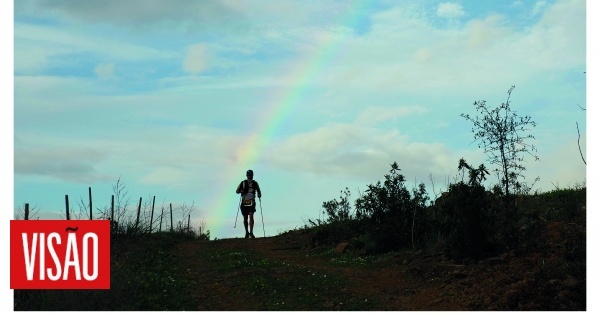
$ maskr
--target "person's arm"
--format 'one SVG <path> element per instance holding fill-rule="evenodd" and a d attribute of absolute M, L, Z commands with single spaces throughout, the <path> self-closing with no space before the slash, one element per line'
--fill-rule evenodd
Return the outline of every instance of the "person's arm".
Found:
<path fill-rule="evenodd" d="M 258 183 L 258 182 L 255 181 L 256 185 L 257 194 L 259 199 L 260 199 L 262 195 L 260 187 Z"/>
<path fill-rule="evenodd" d="M 241 193 L 241 189 L 243 181 L 242 183 L 241 181 L 236 190 L 236 194 L 240 194 Z"/>

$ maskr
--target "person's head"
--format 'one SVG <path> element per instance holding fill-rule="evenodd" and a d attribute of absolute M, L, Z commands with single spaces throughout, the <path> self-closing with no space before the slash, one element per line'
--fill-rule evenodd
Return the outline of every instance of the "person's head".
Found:
<path fill-rule="evenodd" d="M 247 179 L 253 179 L 253 176 L 254 174 L 252 170 L 248 170 L 246 173 Z"/>

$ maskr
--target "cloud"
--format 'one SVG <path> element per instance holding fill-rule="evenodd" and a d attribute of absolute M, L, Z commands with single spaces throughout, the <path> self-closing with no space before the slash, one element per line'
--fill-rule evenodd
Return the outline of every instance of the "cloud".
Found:
<path fill-rule="evenodd" d="M 98 64 L 95 68 L 95 72 L 98 78 L 101 79 L 110 79 L 114 77 L 114 67 L 115 67 L 113 63 L 101 63 L 103 64 Z"/>
<path fill-rule="evenodd" d="M 451 19 L 456 19 L 464 16 L 466 14 L 465 13 L 462 6 L 458 4 L 454 3 L 446 2 L 445 3 L 441 3 L 438 5 L 437 12 L 436 12 L 439 17 Z"/>
<path fill-rule="evenodd" d="M 193 126 L 155 126 L 151 128 L 146 126 L 125 130 L 112 127 L 104 132 L 91 135 L 77 134 L 18 132 L 15 137 L 15 176 L 40 176 L 51 179 L 79 183 L 90 183 L 102 181 L 112 181 L 117 174 L 126 174 L 129 179 L 133 178 L 137 183 L 145 186 L 160 185 L 164 188 L 184 192 L 195 192 L 199 189 L 210 190 L 210 183 L 215 181 L 234 164 L 235 153 L 240 144 L 239 137 L 217 129 Z"/>
<path fill-rule="evenodd" d="M 533 190 L 550 191 L 557 188 L 563 189 L 569 187 L 573 187 L 578 184 L 586 184 L 586 167 L 581 156 L 582 153 L 584 158 L 588 157 L 586 147 L 586 133 L 581 133 L 581 149 L 576 140 L 569 139 L 556 143 L 556 147 L 546 147 L 538 153 L 540 160 L 535 162 L 530 158 L 523 165 L 527 167 L 526 176 L 526 180 L 528 184 L 532 184 L 535 178 L 539 176 L 541 180 L 533 186 Z M 585 162 L 589 162 L 588 158 Z"/>
<path fill-rule="evenodd" d="M 585 104 L 585 99 L 568 100 L 581 92 L 563 72 L 585 67 L 586 1 L 548 1 L 546 6 L 537 5 L 538 15 L 472 15 L 467 2 L 448 0 L 440 5 L 422 2 L 389 2 L 380 6 L 365 1 L 360 12 L 349 11 L 359 7 L 347 1 L 258 1 L 238 0 L 110 1 L 22 0 L 14 2 L 15 106 L 15 177 L 20 184 L 14 199 L 30 193 L 31 181 L 81 183 L 103 180 L 111 181 L 120 173 L 144 195 L 149 190 L 179 200 L 201 200 L 202 211 L 213 211 L 215 220 L 222 220 L 225 208 L 235 215 L 236 199 L 229 208 L 210 201 L 231 192 L 232 175 L 251 166 L 261 172 L 275 208 L 287 203 L 286 185 L 308 185 L 314 190 L 334 187 L 332 195 L 310 193 L 315 210 L 347 182 L 363 185 L 382 178 L 396 160 L 408 180 L 427 180 L 431 173 L 441 187 L 446 176 L 455 174 L 459 157 L 476 166 L 486 160 L 471 142 L 470 128 L 457 116 L 479 98 L 504 101 L 506 88 L 516 83 L 515 105 L 538 107 L 545 119 L 553 112 L 565 122 L 573 116 L 558 115 L 557 104 Z M 240 151 L 243 139 L 260 132 L 253 123 L 281 112 L 267 112 L 287 95 L 296 97 L 297 105 L 289 108 L 289 118 L 256 149 L 258 162 L 250 164 Z M 541 179 L 564 185 L 586 173 L 571 170 L 565 161 L 581 162 L 577 148 L 568 148 L 569 155 L 541 155 Z M 282 216 L 309 210 L 309 204 L 283 206 Z M 368 32 L 355 32 L 357 17 L 368 24 Z M 532 116 L 548 130 L 559 123 Z M 554 138 L 539 137 L 544 150 Z M 246 111 L 258 119 L 245 120 Z M 535 0 L 526 6 L 533 13 Z"/>
<path fill-rule="evenodd" d="M 233 9 L 227 6 L 226 2 L 211 0 L 192 2 L 184 0 L 172 0 L 167 2 L 159 0 L 136 1 L 102 0 L 90 0 L 83 3 L 77 3 L 66 0 L 43 1 L 37 0 L 25 0 L 15 4 L 15 12 L 34 14 L 53 14 L 68 20 L 89 23 L 109 23 L 134 28 L 167 22 L 194 20 L 198 22 L 203 21 L 208 25 L 215 26 L 218 21 L 228 21 L 233 22 L 238 21 L 243 17 Z"/>
<path fill-rule="evenodd" d="M 523 1 L 514 1 L 510 6 L 510 8 L 519 8 L 523 6 L 524 5 Z"/>
<path fill-rule="evenodd" d="M 101 152 L 91 149 L 62 146 L 50 147 L 22 148 L 17 146 L 15 149 L 15 164 L 14 168 L 15 174 L 44 176 L 67 181 L 82 183 L 87 183 L 107 180 L 113 178 L 105 174 L 99 174 L 96 170 L 95 165 L 106 158 Z"/>
<path fill-rule="evenodd" d="M 156 48 L 119 40 L 117 36 L 107 36 L 103 33 L 99 34 L 92 32 L 87 35 L 82 35 L 78 32 L 69 29 L 70 26 L 59 27 L 42 25 L 27 24 L 16 21 L 14 29 L 14 45 L 15 55 L 14 59 L 15 73 L 19 75 L 39 73 L 49 67 L 76 67 L 81 60 L 74 60 L 73 56 L 84 56 L 89 60 L 102 56 L 104 60 L 111 60 L 135 62 L 150 60 L 158 60 L 173 59 L 179 56 L 173 50 Z M 53 64 L 62 59 L 66 60 L 63 65 Z"/>
<path fill-rule="evenodd" d="M 33 45 L 19 44 L 21 45 L 15 45 L 14 50 L 14 67 L 15 73 L 19 74 L 23 74 L 36 73 L 42 70 L 46 67 L 48 61 L 47 58 L 48 52 L 42 51 L 37 46 Z"/>
<path fill-rule="evenodd" d="M 183 61 L 183 68 L 185 72 L 193 74 L 197 74 L 205 70 L 206 70 L 208 62 L 208 51 L 206 46 L 202 44 L 196 44 L 188 47 L 186 55 Z"/>
<path fill-rule="evenodd" d="M 553 69 L 553 71 L 577 68 L 584 69 L 586 57 L 586 2 L 579 0 L 564 0 L 544 9 L 543 14 L 540 18 L 539 22 L 535 25 L 512 45 L 509 48 L 513 50 L 516 56 L 520 56 L 527 55 L 530 62 L 535 68 L 544 70 Z"/>
<path fill-rule="evenodd" d="M 355 121 L 356 124 L 364 126 L 375 126 L 381 123 L 388 121 L 395 121 L 399 118 L 404 117 L 411 115 L 418 115 L 427 112 L 427 108 L 420 106 L 400 106 L 396 107 L 376 106 L 370 106 L 363 111 L 359 114 Z"/>
<path fill-rule="evenodd" d="M 440 176 L 446 175 L 447 171 L 455 168 L 455 163 L 459 157 L 455 157 L 449 149 L 440 143 L 428 143 L 410 142 L 407 136 L 401 134 L 397 131 L 362 127 L 348 124 L 332 124 L 304 133 L 292 136 L 276 143 L 267 149 L 263 159 L 268 163 L 282 169 L 289 169 L 322 175 L 330 174 L 368 180 L 378 177 L 388 171 L 387 166 L 396 160 L 401 167 L 407 171 L 407 176 L 417 176 L 424 180 L 431 173 Z"/>
<path fill-rule="evenodd" d="M 536 77 L 548 78 L 548 71 L 552 69 L 564 69 L 583 68 L 585 64 L 585 1 L 560 1 L 545 10 L 541 18 L 525 28 L 516 27 L 510 17 L 496 14 L 474 19 L 467 20 L 459 26 L 448 29 L 435 27 L 434 23 L 422 16 L 414 16 L 395 7 L 373 15 L 371 31 L 368 36 L 343 38 L 343 54 L 328 64 L 327 75 L 320 78 L 328 85 L 350 88 L 359 91 L 369 91 L 373 93 L 422 93 L 442 95 L 464 95 L 475 90 L 488 93 L 516 82 L 524 82 Z"/>
<path fill-rule="evenodd" d="M 181 169 L 172 167 L 158 167 L 147 174 L 141 177 L 139 180 L 140 183 L 148 185 L 154 185 L 158 184 L 163 185 L 176 185 L 183 182 L 189 180 L 192 174 Z"/>
<path fill-rule="evenodd" d="M 148 32 L 190 34 L 206 33 L 217 34 L 224 36 L 258 34 L 270 31 L 294 28 L 294 26 L 331 25 L 351 4 L 329 1 L 321 1 L 313 3 L 300 2 L 291 0 L 269 1 L 234 0 L 208 0 L 198 1 L 176 0 L 167 1 L 157 0 L 130 1 L 108 0 L 89 0 L 82 4 L 67 0 L 23 0 L 15 3 L 15 12 L 19 15 L 51 16 L 68 22 L 89 25 L 109 25 L 135 32 L 143 33 Z"/>
<path fill-rule="evenodd" d="M 535 4 L 533 9 L 532 10 L 532 15 L 535 16 L 539 15 L 539 14 L 543 13 L 543 12 L 547 6 L 547 2 L 545 1 L 537 1 Z"/>
<path fill-rule="evenodd" d="M 502 22 L 504 21 L 504 17 L 499 15 L 491 15 L 482 20 L 476 20 L 469 22 L 466 29 L 467 33 L 467 47 L 471 49 L 477 49 L 493 47 L 497 42 L 512 35 L 509 30 L 502 26 Z"/>
<path fill-rule="evenodd" d="M 432 61 L 433 52 L 430 49 L 426 48 L 419 48 L 414 54 L 413 56 L 415 60 L 421 63 L 427 63 Z"/>

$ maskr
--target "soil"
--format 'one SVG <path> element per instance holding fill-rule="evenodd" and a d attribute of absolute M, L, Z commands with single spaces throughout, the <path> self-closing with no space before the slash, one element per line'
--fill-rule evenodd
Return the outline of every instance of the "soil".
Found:
<path fill-rule="evenodd" d="M 585 256 L 576 264 L 564 257 L 577 246 L 576 237 L 585 238 L 585 225 L 561 222 L 543 222 L 531 244 L 474 262 L 459 264 L 446 259 L 443 253 L 421 250 L 396 252 L 378 257 L 361 260 L 360 255 L 335 244 L 317 248 L 311 247 L 311 234 L 305 230 L 296 230 L 272 237 L 249 239 L 238 238 L 209 241 L 194 241 L 178 244 L 173 250 L 173 254 L 187 270 L 187 278 L 193 283 L 192 290 L 198 305 L 197 310 L 222 311 L 304 310 L 315 311 L 348 310 L 415 311 L 586 311 L 586 297 Z M 279 279 L 292 279 L 289 283 L 312 290 L 303 277 L 305 271 L 335 277 L 337 285 L 323 284 L 323 289 L 312 287 L 315 298 L 299 301 L 303 295 L 290 291 L 279 293 L 280 302 L 276 303 L 265 294 Z M 216 258 L 221 253 L 246 253 L 249 258 L 261 264 L 228 268 L 226 260 Z M 258 296 L 244 288 L 251 274 L 274 278 L 256 286 L 263 294 Z M 275 269 L 273 264 L 290 267 Z M 339 263 L 345 256 L 350 263 Z"/>

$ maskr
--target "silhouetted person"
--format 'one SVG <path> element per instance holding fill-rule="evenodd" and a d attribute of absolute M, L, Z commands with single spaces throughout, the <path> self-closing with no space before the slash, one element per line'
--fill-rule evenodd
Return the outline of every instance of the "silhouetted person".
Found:
<path fill-rule="evenodd" d="M 245 238 L 255 238 L 253 233 L 254 219 L 254 213 L 256 212 L 255 201 L 255 197 L 261 198 L 261 191 L 258 183 L 253 179 L 253 175 L 254 175 L 252 170 L 247 170 L 246 175 L 247 179 L 242 181 L 238 186 L 235 193 L 242 195 L 242 200 L 240 205 L 240 209 L 244 218 Z"/>

